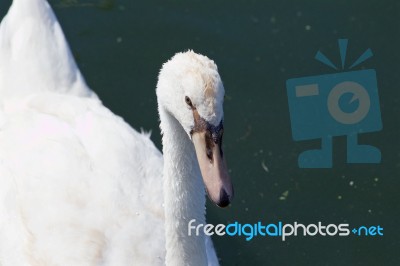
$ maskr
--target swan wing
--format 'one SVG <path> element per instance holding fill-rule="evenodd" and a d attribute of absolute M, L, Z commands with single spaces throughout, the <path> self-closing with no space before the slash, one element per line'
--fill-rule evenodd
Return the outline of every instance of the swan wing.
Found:
<path fill-rule="evenodd" d="M 41 0 L 14 0 L 12 5 L 7 14 L 2 21 L 0 27 L 0 97 L 3 99 L 9 97 L 17 97 L 39 92 L 51 91 L 73 95 L 92 97 L 96 97 L 94 93 L 88 88 L 75 62 L 61 28 L 52 10 L 47 1 Z"/>
<path fill-rule="evenodd" d="M 42 93 L 19 100 L 7 101 L 0 109 L 0 203 L 0 234 L 3 238 L 0 242 L 0 262 L 5 265 L 128 265 L 133 262 L 138 265 L 163 265 L 165 254 L 164 223 L 162 183 L 162 173 L 163 161 L 162 156 L 148 137 L 135 131 L 120 118 L 109 111 L 98 100 L 51 93 Z"/>

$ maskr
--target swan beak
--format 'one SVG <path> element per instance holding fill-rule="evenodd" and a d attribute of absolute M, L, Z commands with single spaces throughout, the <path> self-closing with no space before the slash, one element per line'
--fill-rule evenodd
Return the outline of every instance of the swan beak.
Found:
<path fill-rule="evenodd" d="M 196 152 L 198 162 L 208 196 L 214 203 L 220 207 L 225 207 L 229 205 L 233 197 L 233 188 L 230 177 L 229 177 L 226 163 L 223 157 L 222 148 L 222 131 L 219 138 L 213 138 L 217 132 L 212 132 L 208 129 L 203 131 L 192 133 L 192 139 Z"/>

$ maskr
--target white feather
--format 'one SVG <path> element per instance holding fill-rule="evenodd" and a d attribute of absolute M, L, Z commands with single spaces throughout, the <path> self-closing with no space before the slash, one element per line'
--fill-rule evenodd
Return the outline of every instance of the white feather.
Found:
<path fill-rule="evenodd" d="M 197 238 L 186 238 L 183 247 L 179 239 L 165 233 L 165 228 L 183 224 L 187 220 L 176 221 L 177 217 L 166 214 L 163 205 L 165 193 L 174 192 L 166 189 L 175 181 L 167 180 L 163 189 L 163 173 L 169 172 L 179 175 L 192 175 L 199 172 L 197 164 L 182 170 L 183 164 L 174 162 L 166 163 L 173 168 L 164 167 L 163 156 L 150 140 L 148 133 L 140 134 L 101 104 L 97 97 L 87 86 L 75 63 L 59 24 L 47 2 L 43 0 L 14 0 L 13 4 L 0 26 L 0 246 L 0 265 L 165 265 L 166 251 L 181 249 L 183 257 L 173 260 L 179 265 L 191 258 L 190 265 L 200 265 L 204 258 L 209 265 L 219 265 L 211 240 L 201 236 Z M 166 198 L 177 202 L 175 210 L 182 215 L 182 210 L 190 209 L 187 214 L 204 219 L 204 188 L 197 175 L 195 181 L 177 185 L 182 189 L 193 190 L 197 196 L 195 206 L 187 206 L 179 200 L 179 195 L 170 195 Z M 170 145 L 172 154 L 166 160 L 183 156 L 182 151 L 193 152 L 190 145 L 181 149 Z M 200 258 L 188 253 L 198 242 L 207 253 L 197 252 L 207 257 Z M 209 116 L 222 116 L 222 108 L 209 111 Z M 178 129 L 188 141 L 189 139 L 182 130 Z M 187 228 L 179 234 L 187 234 Z"/>

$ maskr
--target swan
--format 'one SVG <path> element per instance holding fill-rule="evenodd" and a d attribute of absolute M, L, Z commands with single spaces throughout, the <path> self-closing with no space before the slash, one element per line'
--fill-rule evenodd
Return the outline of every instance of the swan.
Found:
<path fill-rule="evenodd" d="M 191 51 L 178 53 L 163 65 L 160 71 L 156 91 L 163 148 L 163 155 L 154 145 L 147 134 L 137 132 L 119 117 L 103 106 L 97 95 L 88 87 L 75 62 L 61 28 L 49 4 L 44 0 L 15 0 L 0 25 L 0 257 L 0 265 L 210 265 L 219 265 L 211 239 L 202 233 L 198 236 L 188 234 L 188 222 L 192 219 L 205 225 L 205 194 L 221 208 L 229 205 L 233 196 L 233 189 L 222 151 L 224 89 L 216 64 L 207 57 Z"/>

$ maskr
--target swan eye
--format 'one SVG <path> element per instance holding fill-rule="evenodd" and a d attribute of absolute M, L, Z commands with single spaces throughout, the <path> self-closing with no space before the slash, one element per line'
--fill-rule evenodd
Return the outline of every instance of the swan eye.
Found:
<path fill-rule="evenodd" d="M 191 99 L 187 96 L 185 96 L 185 100 L 186 104 L 190 107 L 194 107 L 193 106 Z"/>

